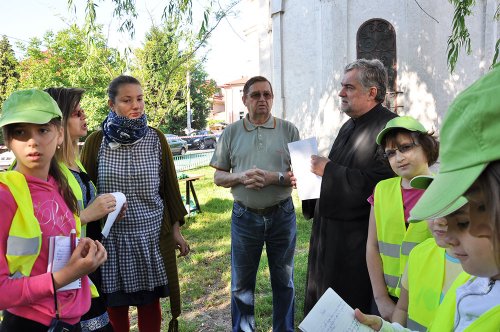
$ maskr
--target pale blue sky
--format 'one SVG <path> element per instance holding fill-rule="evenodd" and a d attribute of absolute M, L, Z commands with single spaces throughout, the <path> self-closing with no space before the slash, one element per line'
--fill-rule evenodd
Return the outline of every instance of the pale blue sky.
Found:
<path fill-rule="evenodd" d="M 12 44 L 18 41 L 25 42 L 34 37 L 41 37 L 49 30 L 56 32 L 67 27 L 71 23 L 83 24 L 85 0 L 73 0 L 77 5 L 77 15 L 67 10 L 67 0 L 0 0 L 0 35 L 7 35 Z M 238 36 L 237 20 L 230 18 L 231 28 L 225 19 L 215 31 L 209 43 L 209 52 L 206 68 L 210 76 L 216 80 L 219 85 L 241 77 L 242 57 L 240 53 L 242 49 L 241 45 L 242 41 Z M 97 22 L 104 25 L 103 31 L 108 37 L 110 46 L 122 49 L 127 46 L 134 47 L 139 47 L 144 36 L 151 25 L 151 17 L 155 23 L 160 22 L 162 11 L 168 0 L 137 0 L 139 18 L 135 24 L 136 36 L 132 41 L 128 35 L 116 32 L 118 23 L 117 19 L 112 17 L 111 0 L 98 2 L 100 7 L 97 13 Z M 194 5 L 199 7 L 203 0 L 194 0 Z"/>

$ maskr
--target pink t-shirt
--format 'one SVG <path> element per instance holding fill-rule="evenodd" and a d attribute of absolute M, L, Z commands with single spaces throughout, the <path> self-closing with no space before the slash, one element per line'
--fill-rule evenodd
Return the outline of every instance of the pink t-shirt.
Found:
<path fill-rule="evenodd" d="M 409 222 L 407 221 L 409 217 L 411 209 L 413 208 L 425 191 L 426 190 L 411 188 L 408 189 L 402 188 L 402 197 L 404 210 L 404 214 L 405 222 Z M 374 204 L 374 192 L 367 200 L 373 207 Z"/>
<path fill-rule="evenodd" d="M 69 235 L 71 230 L 75 228 L 75 220 L 72 213 L 68 208 L 58 190 L 57 184 L 51 176 L 47 182 L 33 177 L 26 176 L 33 203 L 35 216 L 38 220 L 42 231 L 42 241 L 41 250 L 31 272 L 31 276 L 17 279 L 11 279 L 6 259 L 6 252 L 7 240 L 12 220 L 17 209 L 17 205 L 7 186 L 0 183 L 0 309 L 6 309 L 13 314 L 35 321 L 48 326 L 55 316 L 54 293 L 51 276 L 47 271 L 48 253 L 48 237 L 59 235 Z M 87 312 L 90 307 L 90 292 L 88 278 L 84 277 L 82 281 L 82 289 L 57 292 L 60 319 L 71 324 L 75 324 L 79 322 L 81 316 Z"/>

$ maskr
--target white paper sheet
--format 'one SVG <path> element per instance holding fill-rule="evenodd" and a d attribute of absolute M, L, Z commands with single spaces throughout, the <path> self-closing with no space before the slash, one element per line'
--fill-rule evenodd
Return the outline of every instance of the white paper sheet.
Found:
<path fill-rule="evenodd" d="M 101 232 L 104 237 L 107 237 L 111 228 L 115 221 L 122 208 L 123 204 L 126 202 L 126 198 L 124 194 L 120 192 L 113 192 L 115 193 L 110 193 L 115 197 L 116 201 L 116 209 L 108 215 L 106 222 Z"/>
<path fill-rule="evenodd" d="M 49 238 L 49 250 L 48 265 L 47 272 L 56 272 L 62 269 L 68 262 L 72 254 L 71 249 L 70 236 L 54 236 Z M 63 287 L 57 290 L 58 292 L 68 290 L 77 289 L 81 289 L 81 278 L 79 278 L 70 283 Z M 77 245 L 80 239 L 76 238 L 75 240 Z"/>
<path fill-rule="evenodd" d="M 333 331 L 346 332 L 369 332 L 374 330 L 366 326 L 359 323 L 354 317 L 354 310 L 335 292 L 330 287 L 327 290 L 300 324 L 299 329 L 304 332 L 329 332 Z"/>
<path fill-rule="evenodd" d="M 320 197 L 321 182 L 323 178 L 311 172 L 311 155 L 317 155 L 318 151 L 317 142 L 315 137 L 306 139 L 289 143 L 288 144 L 293 169 L 293 173 L 296 178 L 298 195 L 301 200 L 316 199 Z"/>

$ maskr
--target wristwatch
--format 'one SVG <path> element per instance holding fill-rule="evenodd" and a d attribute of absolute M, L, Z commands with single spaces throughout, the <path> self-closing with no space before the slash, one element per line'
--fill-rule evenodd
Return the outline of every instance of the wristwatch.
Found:
<path fill-rule="evenodd" d="M 285 178 L 283 174 L 284 173 L 278 172 L 278 182 L 280 185 L 284 185 L 285 183 Z"/>

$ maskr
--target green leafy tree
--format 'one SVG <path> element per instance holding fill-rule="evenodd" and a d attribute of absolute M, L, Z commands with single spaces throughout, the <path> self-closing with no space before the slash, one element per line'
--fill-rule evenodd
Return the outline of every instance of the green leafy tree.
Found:
<path fill-rule="evenodd" d="M 3 104 L 3 101 L 16 89 L 19 79 L 19 64 L 16 58 L 15 59 L 15 54 L 9 41 L 7 37 L 4 35 L 0 41 L 0 104 Z"/>
<path fill-rule="evenodd" d="M 19 79 L 19 65 L 14 52 L 8 38 L 4 35 L 0 41 L 0 105 L 2 105 L 5 100 L 17 87 Z M 2 130 L 0 128 L 0 145 L 3 145 L 4 143 Z"/>
<path fill-rule="evenodd" d="M 141 82 L 144 90 L 146 109 L 149 124 L 160 128 L 165 132 L 183 134 L 186 126 L 187 118 L 186 95 L 187 91 L 186 87 L 187 73 L 190 72 L 191 78 L 189 93 L 191 103 L 192 125 L 196 128 L 205 128 L 206 120 L 211 107 L 210 100 L 216 89 L 216 82 L 208 79 L 208 75 L 203 68 L 203 61 L 184 56 L 186 52 L 190 52 L 190 46 L 196 37 L 191 34 L 188 29 L 180 29 L 180 21 L 173 21 L 163 26 L 153 26 L 147 34 L 143 48 L 135 50 L 136 61 L 133 73 Z"/>
<path fill-rule="evenodd" d="M 172 133 L 182 133 L 186 125 L 186 111 L 185 102 L 182 91 L 186 85 L 185 75 L 187 71 L 193 72 L 196 54 L 206 43 L 211 34 L 225 16 L 232 13 L 233 8 L 242 0 L 232 0 L 224 9 L 217 0 L 203 0 L 204 9 L 202 19 L 197 27 L 193 22 L 192 0 L 172 0 L 166 1 L 163 11 L 161 27 L 153 26 L 148 34 L 143 48 L 135 51 L 136 63 L 133 67 L 133 74 L 142 80 L 144 91 L 149 123 Z M 135 0 L 111 0 L 114 7 L 113 17 L 117 18 L 120 23 L 119 31 L 128 31 L 133 38 L 135 32 L 134 22 L 138 16 Z M 90 34 L 96 30 L 96 19 L 99 9 L 99 4 L 107 0 L 87 0 L 85 8 L 85 33 Z M 196 95 L 193 100 L 194 105 L 193 119 L 196 126 L 206 125 L 206 115 L 208 111 L 202 100 Z M 69 8 L 76 11 L 75 0 L 68 0 Z M 92 44 L 93 38 L 86 38 Z"/>
<path fill-rule="evenodd" d="M 192 116 L 192 128 L 202 129 L 207 126 L 207 118 L 212 107 L 211 101 L 217 89 L 217 83 L 212 79 L 208 79 L 208 75 L 202 66 L 203 62 L 200 62 L 198 66 L 196 66 L 191 76 L 190 92 Z"/>
<path fill-rule="evenodd" d="M 75 24 L 68 28 L 57 33 L 47 32 L 41 40 L 34 38 L 23 49 L 24 56 L 20 64 L 20 88 L 74 87 L 79 87 L 87 90 L 81 103 L 87 114 L 89 130 L 96 130 L 108 112 L 106 90 L 110 80 L 121 74 L 125 67 L 125 63 L 117 50 L 107 47 L 106 40 L 101 33 L 94 33 L 91 37 L 93 41 L 92 45 L 85 43 L 86 32 Z"/>
<path fill-rule="evenodd" d="M 456 64 L 462 49 L 465 49 L 466 54 L 470 55 L 472 51 L 470 35 L 466 22 L 466 18 L 472 15 L 473 8 L 476 4 L 476 0 L 449 0 L 454 7 L 454 14 L 452 22 L 452 32 L 448 39 L 447 56 L 450 72 L 455 71 Z M 492 66 L 496 63 L 498 59 L 500 48 L 500 39 L 497 39 L 495 46 L 495 52 L 492 61 Z M 500 20 L 500 4 L 499 4 L 492 18 L 496 20 Z"/>
<path fill-rule="evenodd" d="M 143 86 L 148 121 L 152 126 L 159 127 L 170 132 L 180 132 L 185 126 L 185 119 L 183 128 L 180 120 L 185 114 L 185 104 L 181 92 L 186 83 L 186 74 L 190 64 L 184 62 L 181 44 L 190 38 L 189 33 L 181 29 L 178 21 L 173 21 L 161 26 L 152 26 L 146 36 L 143 48 L 135 50 L 136 62 L 133 72 L 135 76 L 139 78 Z"/>

